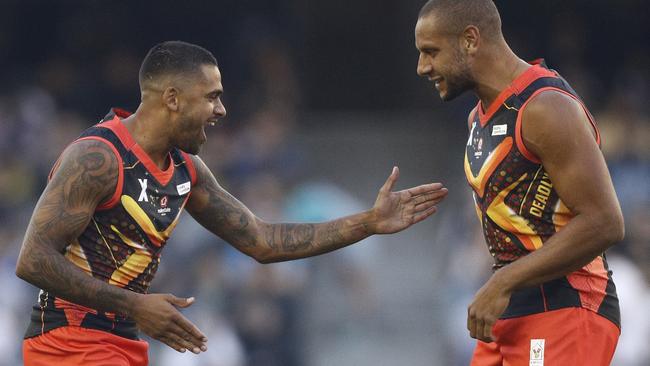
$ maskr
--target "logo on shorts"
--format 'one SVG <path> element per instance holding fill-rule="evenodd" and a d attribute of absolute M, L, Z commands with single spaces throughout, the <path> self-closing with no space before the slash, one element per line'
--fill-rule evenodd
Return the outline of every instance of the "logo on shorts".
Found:
<path fill-rule="evenodd" d="M 530 348 L 530 353 L 529 366 L 544 366 L 544 355 L 545 339 L 531 339 Z"/>

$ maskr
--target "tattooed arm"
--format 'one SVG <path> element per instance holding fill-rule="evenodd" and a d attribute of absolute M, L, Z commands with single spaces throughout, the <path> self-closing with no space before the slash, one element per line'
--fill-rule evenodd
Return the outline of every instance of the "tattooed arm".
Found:
<path fill-rule="evenodd" d="M 397 192 L 390 192 L 400 172 L 395 168 L 382 188 L 372 209 L 367 211 L 323 223 L 285 223 L 271 224 L 260 219 L 239 201 L 222 188 L 200 158 L 192 157 L 197 171 L 197 181 L 187 206 L 188 212 L 200 223 L 209 230 L 227 241 L 239 250 L 262 263 L 266 263 L 290 260 L 322 254 L 347 246 L 374 234 L 395 233 L 425 219 L 436 211 L 436 204 L 446 196 L 447 190 L 438 183 L 428 184 Z"/>
<path fill-rule="evenodd" d="M 197 353 L 205 349 L 205 336 L 173 306 L 188 307 L 192 300 L 178 298 L 169 294 L 157 294 L 143 295 L 111 285 L 87 274 L 67 260 L 63 254 L 67 245 L 78 237 L 89 223 L 98 204 L 113 195 L 118 179 L 118 160 L 107 144 L 95 140 L 82 140 L 74 143 L 63 153 L 58 166 L 35 208 L 23 242 L 16 269 L 17 276 L 34 285 L 68 301 L 94 309 L 131 316 L 142 331 L 181 352 L 187 349 Z"/>
<path fill-rule="evenodd" d="M 80 235 L 88 224 L 97 205 L 103 200 L 111 196 L 117 183 L 118 175 L 117 158 L 105 143 L 94 140 L 84 140 L 72 144 L 61 156 L 60 163 L 38 202 L 34 211 L 25 236 L 15 272 L 19 277 L 32 284 L 70 301 L 103 311 L 112 311 L 125 314 L 129 312 L 131 292 L 107 284 L 88 275 L 63 257 L 63 253 L 66 246 Z"/>

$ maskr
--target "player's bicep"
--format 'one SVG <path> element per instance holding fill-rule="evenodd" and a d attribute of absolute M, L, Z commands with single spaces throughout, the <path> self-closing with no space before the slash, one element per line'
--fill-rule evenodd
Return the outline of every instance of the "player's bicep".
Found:
<path fill-rule="evenodd" d="M 259 226 L 262 222 L 242 203 L 220 186 L 211 172 L 199 157 L 192 157 L 197 173 L 197 184 L 192 190 L 186 209 L 194 219 L 207 229 L 241 250 L 250 254 L 245 248 L 254 248 L 260 238 Z"/>
<path fill-rule="evenodd" d="M 47 244 L 55 247 L 60 251 L 72 240 L 76 238 L 85 228 L 99 203 L 112 196 L 116 186 L 119 170 L 117 157 L 108 145 L 102 142 L 94 140 L 85 140 L 73 143 L 65 150 L 52 174 L 50 179 L 34 210 L 25 239 L 25 244 Z"/>
<path fill-rule="evenodd" d="M 620 215 L 620 209 L 605 161 L 594 136 L 593 128 L 581 104 L 571 97 L 555 91 L 548 91 L 540 94 L 533 99 L 522 113 L 522 135 L 526 148 L 540 159 L 561 199 L 574 214 L 603 214 Z"/>

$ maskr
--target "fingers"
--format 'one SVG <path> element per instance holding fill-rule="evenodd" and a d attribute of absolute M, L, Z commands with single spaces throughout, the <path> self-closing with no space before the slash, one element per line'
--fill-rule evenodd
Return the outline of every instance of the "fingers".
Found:
<path fill-rule="evenodd" d="M 477 316 L 471 308 L 468 309 L 467 328 L 469 331 L 471 337 L 480 340 L 484 342 L 493 342 L 492 327 L 494 326 L 495 320 L 488 317 Z"/>
<path fill-rule="evenodd" d="M 437 208 L 434 203 L 431 204 L 433 205 L 424 211 L 417 214 L 413 216 L 413 224 L 417 223 L 424 220 L 425 219 L 433 214 L 437 211 Z"/>
<path fill-rule="evenodd" d="M 186 352 L 186 349 L 181 343 L 169 336 L 165 335 L 166 336 L 161 336 L 157 337 L 158 340 L 164 343 L 178 352 L 182 353 Z"/>
<path fill-rule="evenodd" d="M 437 204 L 445 198 L 448 192 L 446 189 L 444 189 L 433 193 L 423 194 L 415 197 L 411 197 L 407 202 L 404 202 L 407 208 L 407 212 L 409 212 L 413 214 L 417 214 L 427 210 L 431 207 Z"/>
<path fill-rule="evenodd" d="M 436 191 L 442 189 L 447 189 L 443 187 L 442 183 L 431 183 L 429 184 L 421 185 L 419 186 L 407 189 L 411 196 L 415 196 L 419 195 L 433 191 Z"/>
<path fill-rule="evenodd" d="M 204 343 L 207 342 L 207 338 L 196 326 L 183 316 L 179 314 L 179 316 L 175 319 L 175 323 L 192 339 L 194 344 L 200 347 L 200 348 L 205 347 Z"/>
<path fill-rule="evenodd" d="M 207 351 L 207 347 L 204 343 L 208 340 L 203 336 L 197 336 L 186 330 L 179 324 L 185 322 L 191 324 L 189 321 L 179 314 L 177 318 L 173 319 L 172 321 L 161 334 L 156 335 L 155 338 L 159 339 L 177 351 L 182 352 L 189 350 L 196 354 L 200 353 L 202 351 Z"/>
<path fill-rule="evenodd" d="M 200 353 L 202 351 L 207 351 L 207 347 L 201 339 L 198 339 L 183 329 L 179 326 L 175 324 L 172 328 L 172 333 L 167 334 L 185 348 L 191 351 L 196 354 Z"/>
<path fill-rule="evenodd" d="M 483 330 L 482 339 L 485 342 L 492 342 L 493 340 L 492 330 L 494 323 L 495 322 L 489 319 L 486 319 Z"/>
<path fill-rule="evenodd" d="M 183 353 L 189 350 L 195 354 L 199 354 L 202 350 L 198 347 L 194 345 L 189 341 L 174 333 L 169 333 L 159 338 L 162 341 L 172 348 L 179 352 Z"/>
<path fill-rule="evenodd" d="M 381 188 L 380 191 L 386 193 L 392 191 L 393 187 L 399 176 L 399 168 L 395 165 L 391 173 L 384 184 Z"/>
<path fill-rule="evenodd" d="M 193 303 L 195 299 L 194 297 L 186 298 L 180 298 L 173 295 L 169 294 L 167 298 L 169 302 L 178 307 L 185 308 L 186 308 L 193 304 Z"/>
<path fill-rule="evenodd" d="M 195 353 L 207 350 L 207 346 L 205 344 L 207 341 L 207 337 L 192 323 L 179 312 L 172 318 L 173 323 L 167 336 L 174 337 L 183 340 L 180 344 Z M 182 308 L 186 308 L 193 304 L 195 299 L 194 297 L 186 298 L 180 298 L 170 294 L 166 298 L 171 304 Z"/>
<path fill-rule="evenodd" d="M 426 194 L 415 197 L 411 199 L 411 202 L 414 206 L 414 210 L 417 212 L 421 211 L 427 208 L 429 203 L 437 204 L 441 201 L 446 197 L 447 193 L 446 191 L 442 192 L 439 192 L 431 194 Z"/>

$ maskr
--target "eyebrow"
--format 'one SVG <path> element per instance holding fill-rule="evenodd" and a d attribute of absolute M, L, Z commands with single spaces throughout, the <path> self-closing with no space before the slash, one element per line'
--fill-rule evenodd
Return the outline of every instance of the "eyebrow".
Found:
<path fill-rule="evenodd" d="M 211 91 L 207 93 L 206 92 L 206 96 L 210 96 L 211 95 L 216 94 L 216 96 L 219 96 L 223 94 L 223 90 L 221 89 L 216 89 Z"/>

